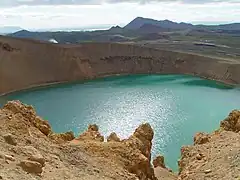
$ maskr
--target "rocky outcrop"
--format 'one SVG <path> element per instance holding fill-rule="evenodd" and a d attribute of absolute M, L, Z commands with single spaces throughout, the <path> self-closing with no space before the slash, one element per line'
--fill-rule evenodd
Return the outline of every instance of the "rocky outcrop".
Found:
<path fill-rule="evenodd" d="M 181 148 L 181 158 L 178 163 L 179 165 L 179 180 L 193 180 L 212 179 L 210 180 L 239 179 L 240 177 L 240 155 L 240 148 L 239 144 L 240 140 L 240 136 L 238 128 L 239 115 L 239 111 L 235 110 L 230 113 L 228 117 L 220 123 L 220 129 L 210 134 L 201 133 L 197 133 L 194 138 L 194 146 L 185 146 Z"/>
<path fill-rule="evenodd" d="M 111 133 L 107 138 L 107 142 L 111 142 L 112 141 L 116 142 L 120 142 L 120 139 L 115 132 Z"/>
<path fill-rule="evenodd" d="M 51 133 L 49 136 L 49 138 L 53 140 L 58 143 L 65 143 L 67 141 L 73 141 L 71 140 L 75 139 L 74 133 L 71 131 L 70 132 L 62 133 L 56 134 L 58 133 Z"/>
<path fill-rule="evenodd" d="M 240 132 L 240 111 L 238 110 L 234 110 L 234 112 L 233 110 L 225 120 L 221 121 L 220 128 L 221 126 L 224 130 L 236 132 Z"/>
<path fill-rule="evenodd" d="M 135 131 L 128 139 L 120 140 L 115 133 L 112 133 L 107 139 L 109 143 L 104 142 L 103 143 L 104 139 L 99 132 L 98 126 L 94 125 L 89 125 L 88 130 L 82 134 L 70 143 L 71 145 L 84 147 L 90 153 L 94 156 L 102 157 L 104 158 L 108 158 L 118 163 L 123 165 L 124 169 L 131 173 L 136 175 L 140 180 L 157 180 L 154 174 L 154 170 L 151 164 L 151 151 L 152 141 L 154 133 L 150 125 L 147 123 L 139 126 Z"/>
<path fill-rule="evenodd" d="M 158 155 L 160 156 L 158 156 L 153 160 L 153 164 L 154 168 L 159 167 L 166 168 L 164 160 L 164 156 Z"/>
<path fill-rule="evenodd" d="M 24 119 L 27 126 L 33 126 L 35 127 L 45 135 L 59 143 L 64 143 L 64 142 L 73 140 L 75 138 L 73 132 L 69 132 L 63 133 L 58 134 L 53 132 L 52 131 L 51 127 L 48 121 L 42 119 L 41 117 L 37 116 L 35 111 L 33 107 L 22 103 L 19 101 L 9 101 L 3 108 L 3 110 L 8 112 L 7 115 L 9 119 L 12 119 L 14 116 L 19 117 L 19 116 Z M 9 139 L 8 141 L 13 141 L 9 136 L 8 140 Z M 10 143 L 14 143 L 15 144 L 16 143 L 12 142 Z"/>
<path fill-rule="evenodd" d="M 59 83 L 83 80 L 113 75 L 140 74 L 188 74 L 216 80 L 231 84 L 235 84 L 240 83 L 240 65 L 238 61 L 225 60 L 184 53 L 168 51 L 144 47 L 140 47 L 135 45 L 103 43 L 87 43 L 76 45 L 65 45 L 46 43 L 30 40 L 16 39 L 8 37 L 0 37 L 0 41 L 18 50 L 13 52 L 5 51 L 0 51 L 1 60 L 0 63 L 0 94 L 3 94 L 14 91 L 54 83 Z"/>
<path fill-rule="evenodd" d="M 194 145 L 188 146 L 181 147 L 181 157 L 179 161 L 179 176 L 175 175 L 166 168 L 163 156 L 159 156 L 153 160 L 153 167 L 151 163 L 151 155 L 152 141 L 154 134 L 153 130 L 148 123 L 140 125 L 129 138 L 120 140 L 114 132 L 107 139 L 105 143 L 103 136 L 99 133 L 99 129 L 97 125 L 90 125 L 86 131 L 75 138 L 72 132 L 57 134 L 53 133 L 48 122 L 37 116 L 32 106 L 25 105 L 18 101 L 11 101 L 4 106 L 0 111 L 0 175 L 1 179 L 26 180 L 40 177 L 44 180 L 55 179 L 67 179 L 80 180 L 78 179 L 105 180 L 115 179 L 122 180 L 158 180 L 162 179 L 169 180 L 199 180 L 208 179 L 215 180 L 238 179 L 240 172 L 240 148 L 239 144 L 240 140 L 240 135 L 237 126 L 239 115 L 239 111 L 233 111 L 221 124 L 221 128 L 211 134 L 197 133 L 194 138 Z"/>
<path fill-rule="evenodd" d="M 194 145 L 200 144 L 204 144 L 208 142 L 209 142 L 209 135 L 204 133 L 196 133 L 194 137 Z"/>
<path fill-rule="evenodd" d="M 99 133 L 99 129 L 97 125 L 90 125 L 86 131 L 75 138 L 72 132 L 56 134 L 52 131 L 49 123 L 36 115 L 34 107 L 23 104 L 19 101 L 9 101 L 0 111 L 1 117 L 4 117 L 4 125 L 0 127 L 0 136 L 2 136 L 4 141 L 0 141 L 0 151 L 9 152 L 9 154 L 3 154 L 3 158 L 12 167 L 4 166 L 0 170 L 0 174 L 14 172 L 13 169 L 16 169 L 19 175 L 11 179 L 28 179 L 31 177 L 24 174 L 25 171 L 33 175 L 37 175 L 49 180 L 52 173 L 56 175 L 64 169 L 64 172 L 70 172 L 76 176 L 76 179 L 85 179 L 78 175 L 81 168 L 85 176 L 94 175 L 86 179 L 96 179 L 100 177 L 114 177 L 109 179 L 125 179 L 156 180 L 151 162 L 151 150 L 153 135 L 153 130 L 149 124 L 143 124 L 137 128 L 133 134 L 128 139 L 120 140 L 114 132 L 108 138 L 108 142 L 104 142 L 104 137 Z M 94 162 L 92 169 L 85 171 L 86 168 Z M 64 175 L 55 179 L 63 179 Z M 67 163 L 69 167 L 65 167 Z"/>
<path fill-rule="evenodd" d="M 93 125 L 89 125 L 88 130 L 82 134 L 77 138 L 77 140 L 81 140 L 92 141 L 90 140 L 102 142 L 104 141 L 104 137 L 100 134 L 98 130 L 99 130 L 98 126 L 95 124 Z"/>
<path fill-rule="evenodd" d="M 146 123 L 139 126 L 135 131 L 132 136 L 122 142 L 126 147 L 134 149 L 141 151 L 131 155 L 136 157 L 129 157 L 129 159 L 131 163 L 130 165 L 127 165 L 127 169 L 135 174 L 141 179 L 148 179 L 155 180 L 156 178 L 154 174 L 154 171 L 152 167 L 150 162 L 151 160 L 151 155 L 152 141 L 154 133 L 152 128 L 151 128 L 150 124 Z"/>

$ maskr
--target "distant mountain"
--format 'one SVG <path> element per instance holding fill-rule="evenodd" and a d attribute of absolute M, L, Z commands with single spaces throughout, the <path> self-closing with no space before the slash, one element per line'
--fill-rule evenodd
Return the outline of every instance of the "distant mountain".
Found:
<path fill-rule="evenodd" d="M 33 32 L 25 30 L 21 30 L 13 33 L 8 34 L 8 36 L 22 38 L 28 38 L 47 41 L 50 39 L 54 39 L 51 35 L 53 34 L 50 32 Z"/>
<path fill-rule="evenodd" d="M 153 33 L 166 32 L 170 30 L 169 28 L 163 28 L 159 26 L 151 24 L 144 24 L 139 28 L 136 30 L 140 33 L 147 34 L 145 33 L 149 34 L 147 33 Z"/>
<path fill-rule="evenodd" d="M 158 26 L 162 28 L 175 30 L 194 29 L 203 29 L 214 30 L 233 31 L 240 31 L 240 23 L 225 24 L 217 25 L 193 25 L 189 23 L 183 23 L 185 22 L 178 23 L 167 20 L 160 20 L 160 21 L 152 19 L 140 17 L 137 17 L 124 27 L 124 29 L 127 29 L 136 30 L 140 28 L 144 25 L 148 24 L 149 25 Z"/>
<path fill-rule="evenodd" d="M 223 25 L 194 25 L 186 23 L 178 23 L 167 20 L 160 21 L 146 18 L 140 17 L 136 18 L 124 27 L 114 26 L 107 30 L 85 31 L 58 31 L 52 32 L 48 31 L 44 32 L 33 32 L 25 30 L 22 30 L 12 33 L 6 35 L 19 38 L 27 38 L 40 40 L 44 41 L 48 41 L 53 39 L 59 43 L 69 43 L 94 42 L 114 42 L 133 41 L 142 40 L 140 41 L 148 40 L 152 40 L 163 39 L 170 40 L 173 35 L 175 34 L 183 36 L 195 36 L 199 37 L 207 35 L 213 35 L 211 36 L 220 35 L 240 36 L 240 23 L 227 24 Z"/>
<path fill-rule="evenodd" d="M 209 29 L 218 30 L 233 31 L 240 31 L 240 23 L 231 23 L 233 24 L 229 24 L 213 25 L 207 25 L 209 26 L 203 25 L 196 25 L 195 27 L 199 28 L 200 29 L 205 29 L 207 27 Z"/>
<path fill-rule="evenodd" d="M 122 33 L 123 32 L 123 28 L 122 28 L 119 26 L 115 26 L 111 27 L 108 31 L 109 31 L 113 33 Z"/>
<path fill-rule="evenodd" d="M 137 17 L 124 27 L 126 29 L 130 29 L 135 30 L 133 29 L 138 29 L 144 25 L 144 24 L 148 24 L 161 27 L 163 28 L 174 29 L 186 29 L 195 27 L 191 24 L 183 23 L 178 23 L 167 20 L 164 20 L 160 21 L 152 19 L 140 17 Z"/>
<path fill-rule="evenodd" d="M 0 27 L 0 34 L 4 34 L 13 33 L 18 31 L 23 30 L 23 28 L 16 26 L 2 26 L 4 27 Z"/>

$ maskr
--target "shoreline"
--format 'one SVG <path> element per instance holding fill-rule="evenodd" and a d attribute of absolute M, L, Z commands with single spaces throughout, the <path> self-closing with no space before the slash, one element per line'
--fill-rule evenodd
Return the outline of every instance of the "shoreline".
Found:
<path fill-rule="evenodd" d="M 112 74 L 100 76 L 95 78 L 83 79 L 84 80 L 67 81 L 55 82 L 39 84 L 40 85 L 34 85 L 21 89 L 8 92 L 1 94 L 0 93 L 0 97 L 2 97 L 10 95 L 16 93 L 25 92 L 23 91 L 28 91 L 36 89 L 46 88 L 50 86 L 69 84 L 81 84 L 86 81 L 96 80 L 101 79 L 107 77 L 125 76 L 132 75 L 183 75 L 195 77 L 202 78 L 200 79 L 213 81 L 219 83 L 220 83 L 225 86 L 229 86 L 235 88 L 235 87 L 240 84 L 236 84 L 225 82 L 222 80 L 213 79 L 206 77 L 199 76 L 191 74 L 165 74 L 161 73 L 149 74 L 129 74 L 125 73 L 127 74 Z"/>

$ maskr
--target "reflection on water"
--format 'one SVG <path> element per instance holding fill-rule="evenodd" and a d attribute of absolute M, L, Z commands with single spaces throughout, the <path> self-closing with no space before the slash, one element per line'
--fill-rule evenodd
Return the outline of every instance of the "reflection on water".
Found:
<path fill-rule="evenodd" d="M 19 99 L 25 103 L 34 105 L 39 115 L 50 121 L 55 131 L 60 132 L 73 130 L 76 135 L 85 130 L 89 124 L 94 123 L 98 124 L 102 133 L 106 136 L 115 131 L 121 138 L 125 138 L 132 134 L 135 128 L 144 122 L 149 122 L 154 129 L 155 133 L 153 145 L 153 155 L 162 154 L 166 157 L 166 164 L 177 171 L 177 163 L 180 153 L 180 147 L 188 144 L 192 144 L 192 138 L 195 133 L 199 131 L 210 132 L 219 127 L 220 120 L 224 119 L 232 109 L 238 109 L 240 106 L 240 101 L 239 90 L 211 81 L 190 76 L 170 75 L 130 75 L 104 78 L 95 80 L 82 82 L 78 84 L 65 84 L 15 93 L 4 97 L 0 97 L 0 105 L 11 99 Z"/>

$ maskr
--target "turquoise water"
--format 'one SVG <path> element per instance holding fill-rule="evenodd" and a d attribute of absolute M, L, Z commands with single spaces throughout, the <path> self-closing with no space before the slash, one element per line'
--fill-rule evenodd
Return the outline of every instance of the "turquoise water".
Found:
<path fill-rule="evenodd" d="M 167 165 L 172 169 L 177 170 L 177 161 L 179 157 L 181 146 L 192 144 L 194 134 L 199 131 L 210 132 L 219 127 L 219 122 L 226 117 L 231 110 L 240 108 L 240 91 L 217 83 L 213 81 L 205 80 L 191 76 L 175 75 L 132 75 L 126 76 L 110 77 L 91 81 L 87 81 L 76 84 L 65 84 L 19 92 L 8 96 L 0 97 L 0 103 L 4 104 L 6 100 L 19 99 L 25 103 L 34 105 L 39 115 L 50 121 L 54 131 L 63 132 L 70 130 L 74 131 L 76 135 L 82 132 L 87 128 L 88 124 L 95 123 L 99 125 L 102 133 L 106 136 L 115 131 L 121 138 L 125 138 L 133 133 L 135 128 L 144 122 L 149 122 L 154 129 L 155 134 L 153 144 L 153 157 L 159 153 L 165 156 Z"/>

